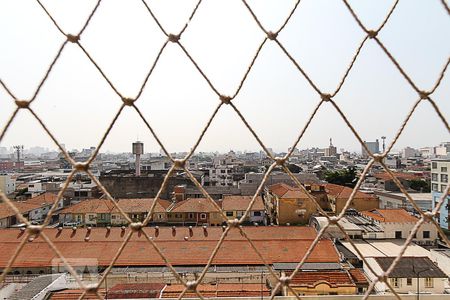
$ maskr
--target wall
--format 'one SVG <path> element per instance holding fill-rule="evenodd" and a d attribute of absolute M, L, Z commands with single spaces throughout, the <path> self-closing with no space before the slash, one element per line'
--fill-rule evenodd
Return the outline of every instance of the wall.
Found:
<path fill-rule="evenodd" d="M 161 186 L 165 176 L 155 175 L 155 177 L 151 177 L 143 176 L 139 177 L 133 176 L 100 176 L 99 180 L 114 198 L 154 198 Z M 170 199 L 171 193 L 175 186 L 184 184 L 193 185 L 193 183 L 188 179 L 177 177 L 171 177 L 168 181 L 166 188 L 162 193 L 161 198 L 166 199 Z"/>
<path fill-rule="evenodd" d="M 277 199 L 277 219 L 279 225 L 285 225 L 286 223 L 295 224 L 307 224 L 311 215 L 317 211 L 315 204 L 309 199 L 300 199 L 302 205 L 298 205 L 297 199 Z M 297 210 L 302 209 L 306 211 L 304 215 L 299 215 Z"/>
<path fill-rule="evenodd" d="M 395 231 L 402 231 L 402 238 L 405 239 L 409 234 L 415 225 L 415 223 L 395 223 L 383 222 L 379 224 L 381 225 L 385 232 L 385 238 L 395 238 Z M 438 238 L 437 231 L 436 227 L 431 223 L 424 223 L 418 230 L 416 236 L 415 241 L 433 241 Z M 423 231 L 430 231 L 430 238 L 423 238 Z"/>
<path fill-rule="evenodd" d="M 294 285 L 293 289 L 299 293 L 301 295 L 327 295 L 331 293 L 336 293 L 339 295 L 349 295 L 356 294 L 357 290 L 356 286 L 336 287 L 332 287 L 325 283 L 322 283 L 317 285 L 313 288 L 301 287 L 295 287 Z M 285 289 L 285 295 L 289 296 L 293 296 L 292 292 L 287 289 Z"/>
<path fill-rule="evenodd" d="M 375 209 L 379 208 L 379 200 L 376 198 L 371 199 L 359 197 L 355 197 L 351 202 L 349 208 L 353 208 L 359 211 L 362 211 Z M 336 200 L 335 198 L 336 204 L 336 213 L 340 213 L 344 207 L 348 199 L 349 198 L 337 198 Z"/>

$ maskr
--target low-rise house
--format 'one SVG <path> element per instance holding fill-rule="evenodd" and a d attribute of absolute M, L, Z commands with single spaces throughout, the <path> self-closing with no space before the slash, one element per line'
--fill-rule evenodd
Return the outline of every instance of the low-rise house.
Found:
<path fill-rule="evenodd" d="M 399 187 L 396 184 L 388 172 L 378 172 L 380 173 L 375 173 L 373 176 L 377 179 L 377 183 L 376 186 L 381 189 L 383 189 L 387 191 L 400 191 Z M 393 174 L 400 182 L 406 189 L 409 189 L 411 180 L 417 180 L 421 178 L 413 173 L 397 172 L 393 172 Z"/>
<path fill-rule="evenodd" d="M 392 271 L 388 276 L 388 282 L 397 294 L 423 293 L 440 294 L 444 293 L 445 287 L 448 283 L 448 276 L 436 265 L 427 257 L 402 257 Z M 377 274 L 387 271 L 396 257 L 374 257 L 372 258 L 367 258 L 367 262 Z M 377 282 L 374 289 L 378 293 L 393 293 L 384 282 Z M 377 277 L 371 272 L 369 268 L 365 268 L 369 280 L 373 280 Z"/>
<path fill-rule="evenodd" d="M 224 196 L 222 203 L 222 208 L 226 215 L 228 219 L 241 218 L 249 206 L 252 200 L 253 196 Z M 245 221 L 249 222 L 254 223 L 266 224 L 266 217 L 264 204 L 261 196 L 257 196 L 249 212 Z"/>
<path fill-rule="evenodd" d="M 225 221 L 222 216 L 220 212 L 210 200 L 206 198 L 188 198 L 188 199 L 178 202 L 173 203 L 167 210 L 167 221 L 169 224 L 190 225 L 221 225 Z"/>
<path fill-rule="evenodd" d="M 61 223 L 72 222 L 76 222 L 82 225 L 94 226 L 123 225 L 129 223 L 110 199 L 87 199 L 64 209 L 59 213 L 60 217 L 59 219 Z M 153 204 L 154 199 L 118 199 L 118 204 L 122 211 L 127 214 L 130 219 L 134 222 L 141 222 L 145 219 Z M 157 223 L 163 223 L 167 222 L 167 218 L 166 209 L 170 206 L 170 201 L 159 199 L 154 207 L 152 222 Z"/>
<path fill-rule="evenodd" d="M 270 291 L 266 286 L 259 283 L 213 283 L 209 284 L 203 283 L 197 286 L 197 291 L 201 293 L 201 295 L 207 298 L 234 297 L 232 298 L 249 297 L 270 297 Z M 185 286 L 181 284 L 173 284 L 165 286 L 161 293 L 161 298 L 177 298 L 185 290 Z M 198 296 L 195 292 L 189 291 L 184 294 L 184 298 L 197 298 Z"/>
<path fill-rule="evenodd" d="M 360 212 L 361 214 L 373 220 L 377 224 L 383 228 L 385 238 L 392 239 L 406 239 L 419 219 L 416 217 L 410 214 L 404 209 L 375 209 L 373 210 Z M 430 222 L 424 222 L 417 231 L 413 238 L 416 243 L 425 244 L 434 244 L 438 237 L 437 228 Z"/>
<path fill-rule="evenodd" d="M 277 183 L 279 184 L 272 185 L 265 189 L 265 199 L 266 210 L 270 216 L 272 222 L 280 225 L 287 224 L 308 224 L 310 216 L 318 211 L 318 209 L 316 205 L 301 188 L 290 186 L 284 183 Z M 328 201 L 324 186 L 322 185 L 310 185 L 305 187 L 316 201 L 321 207 L 327 209 Z"/>
<path fill-rule="evenodd" d="M 114 205 L 111 200 L 107 199 L 89 199 L 80 202 L 71 206 L 66 208 L 59 212 L 59 219 L 60 223 L 75 222 L 79 223 L 83 225 L 94 226 L 105 226 L 111 224 L 111 214 L 114 208 Z"/>
<path fill-rule="evenodd" d="M 20 223 L 20 221 L 17 217 L 15 211 L 11 209 L 9 205 L 6 203 L 0 203 L 0 228 L 6 228 Z M 29 204 L 22 202 L 15 202 L 14 204 L 20 213 L 27 219 L 29 218 L 30 212 L 34 210 L 39 209 L 40 206 L 35 204 Z"/>
<path fill-rule="evenodd" d="M 150 212 L 154 202 L 154 199 L 120 199 L 118 202 L 119 207 L 124 211 L 133 222 L 140 222 L 144 221 L 148 214 Z M 151 222 L 154 223 L 167 223 L 167 215 L 166 210 L 171 204 L 171 202 L 162 199 L 158 199 L 153 210 Z M 111 215 L 111 221 L 112 225 L 123 225 L 128 223 L 127 221 L 117 208 L 114 208 Z"/>
<path fill-rule="evenodd" d="M 352 274 L 346 270 L 309 271 L 299 271 L 291 280 L 290 285 L 300 296 L 307 295 L 351 295 L 363 293 L 368 286 L 368 283 L 363 274 L 359 269 L 353 269 Z M 286 288 L 283 289 L 283 295 L 288 296 L 293 296 L 292 292 Z"/>
<path fill-rule="evenodd" d="M 325 186 L 329 202 L 334 213 L 339 214 L 341 212 L 353 191 L 353 189 L 348 187 L 329 183 L 325 185 Z M 356 191 L 355 195 L 349 205 L 349 208 L 353 208 L 358 211 L 375 209 L 379 208 L 379 201 L 377 197 L 372 194 L 364 193 L 360 191 Z"/>

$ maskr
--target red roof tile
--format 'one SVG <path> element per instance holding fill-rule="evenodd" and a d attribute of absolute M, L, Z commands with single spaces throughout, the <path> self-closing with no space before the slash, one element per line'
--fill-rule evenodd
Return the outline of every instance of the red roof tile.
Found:
<path fill-rule="evenodd" d="M 17 208 L 20 213 L 24 214 L 34 209 L 40 208 L 41 206 L 42 205 L 38 205 L 24 202 L 13 202 L 14 206 Z M 8 217 L 15 216 L 16 214 L 10 207 L 7 203 L 0 203 L 0 219 L 6 218 Z"/>
<path fill-rule="evenodd" d="M 198 285 L 197 289 L 203 296 L 208 297 L 243 297 L 270 296 L 270 291 L 265 285 L 249 283 L 220 283 L 218 284 L 202 284 Z M 172 285 L 167 285 L 163 291 L 161 298 L 177 298 L 184 289 L 184 285 L 178 284 Z M 193 292 L 188 292 L 183 296 L 186 298 L 198 298 L 197 294 Z"/>
<path fill-rule="evenodd" d="M 291 286 L 310 287 L 312 288 L 319 284 L 324 282 L 328 284 L 332 287 L 345 286 L 356 286 L 352 279 L 350 275 L 347 271 L 300 271 L 292 278 L 291 282 Z"/>
<path fill-rule="evenodd" d="M 416 223 L 419 219 L 409 214 L 406 210 L 402 209 L 373 209 L 375 210 L 365 211 L 360 212 L 364 215 L 381 222 L 386 222 L 399 223 L 412 222 Z"/>
<path fill-rule="evenodd" d="M 350 269 L 349 272 L 354 282 L 359 285 L 368 285 L 368 281 L 364 274 L 362 270 L 358 268 L 352 268 L 354 269 Z"/>
<path fill-rule="evenodd" d="M 407 180 L 412 180 L 419 179 L 421 178 L 417 176 L 413 173 L 397 172 L 392 172 L 395 177 Z M 392 180 L 392 179 L 388 172 L 381 172 L 373 174 L 375 175 L 373 176 L 381 180 Z"/>
<path fill-rule="evenodd" d="M 47 228 L 45 233 L 67 259 L 79 258 L 96 260 L 100 266 L 108 266 L 128 233 L 129 229 L 123 231 L 119 228 L 94 228 L 90 230 L 80 228 L 75 231 L 68 229 L 59 230 Z M 173 265 L 205 265 L 222 233 L 222 227 L 210 227 L 205 230 L 200 227 L 193 227 L 191 237 L 189 228 L 177 228 L 173 237 L 171 228 L 161 228 L 157 231 L 151 228 L 144 228 L 148 235 L 153 237 L 156 244 Z M 282 262 L 298 262 L 306 252 L 316 236 L 315 229 L 308 227 L 264 227 L 243 227 L 246 233 L 259 250 L 267 263 Z M 237 229 L 230 230 L 213 263 L 221 265 L 263 264 L 259 258 L 246 240 Z M 142 266 L 165 265 L 162 260 L 151 245 L 142 234 L 134 233 L 116 263 L 115 266 Z M 52 266 L 53 259 L 57 257 L 41 237 L 37 237 L 31 242 L 27 242 L 12 267 Z M 16 229 L 5 229 L 0 231 L 0 268 L 5 266 L 26 234 Z M 321 239 L 307 260 L 309 262 L 339 262 L 339 257 L 331 241 L 326 239 Z M 89 236 L 89 241 L 85 241 L 85 236 Z M 78 264 L 73 259 L 71 264 Z"/>
<path fill-rule="evenodd" d="M 215 212 L 219 212 L 219 210 L 213 205 L 209 199 L 205 198 L 189 198 L 187 199 L 176 203 L 174 207 L 170 209 L 170 212 L 181 213 L 189 212 L 204 213 Z"/>
<path fill-rule="evenodd" d="M 224 196 L 223 198 L 222 205 L 222 209 L 225 211 L 245 211 L 248 207 L 253 197 L 251 196 Z M 261 211 L 265 209 L 262 198 L 261 196 L 257 196 L 255 201 L 251 209 L 251 211 Z"/>
<path fill-rule="evenodd" d="M 348 199 L 353 191 L 353 189 L 351 188 L 335 184 L 331 184 L 329 183 L 325 185 L 327 194 L 328 194 L 334 197 L 342 199 Z M 355 196 L 355 198 L 362 198 L 370 200 L 376 200 L 376 197 L 370 194 L 364 193 L 362 192 L 357 190 Z"/>

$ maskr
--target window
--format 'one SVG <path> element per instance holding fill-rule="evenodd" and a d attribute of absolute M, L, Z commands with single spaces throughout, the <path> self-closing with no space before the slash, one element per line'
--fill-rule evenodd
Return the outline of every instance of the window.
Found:
<path fill-rule="evenodd" d="M 441 167 L 441 172 L 447 172 L 447 167 Z"/>
<path fill-rule="evenodd" d="M 425 278 L 425 287 L 428 288 L 433 288 L 433 278 L 427 278 L 429 277 Z"/>
<path fill-rule="evenodd" d="M 226 214 L 226 216 L 233 216 L 233 212 L 231 211 L 227 211 Z"/>
<path fill-rule="evenodd" d="M 257 217 L 261 216 L 261 212 L 260 211 L 256 211 L 252 214 L 255 216 L 259 216 Z"/>
<path fill-rule="evenodd" d="M 447 186 L 445 185 L 441 185 L 441 189 L 440 192 L 444 192 Z"/>
<path fill-rule="evenodd" d="M 432 169 L 437 169 L 437 163 L 436 162 L 432 162 Z"/>
<path fill-rule="evenodd" d="M 448 182 L 448 175 L 446 174 L 441 174 L 440 177 L 440 181 L 446 183 Z"/>
<path fill-rule="evenodd" d="M 410 286 L 412 285 L 412 278 L 407 278 L 407 285 Z"/>
<path fill-rule="evenodd" d="M 400 282 L 398 278 L 390 278 L 391 285 L 395 288 L 399 288 L 400 286 Z"/>
<path fill-rule="evenodd" d="M 426 239 L 430 238 L 430 231 L 423 231 L 423 238 L 428 238 Z"/>
<path fill-rule="evenodd" d="M 432 181 L 438 181 L 438 175 L 439 174 L 435 173 L 430 174 L 432 175 Z"/>
<path fill-rule="evenodd" d="M 206 219 L 206 215 L 207 214 L 204 213 L 200 214 L 200 219 Z"/>
<path fill-rule="evenodd" d="M 432 190 L 437 192 L 438 190 L 438 184 L 434 184 L 433 182 L 432 186 Z"/>
<path fill-rule="evenodd" d="M 297 203 L 297 205 L 300 206 L 302 206 L 304 202 L 302 201 L 304 200 L 299 200 L 298 198 Z"/>
<path fill-rule="evenodd" d="M 175 217 L 176 218 L 182 218 L 182 214 L 177 214 L 176 212 Z"/>
<path fill-rule="evenodd" d="M 395 231 L 395 238 L 397 239 L 401 239 L 402 237 L 402 231 Z"/>
<path fill-rule="evenodd" d="M 158 215 L 159 219 L 163 219 L 163 215 L 161 214 Z"/>

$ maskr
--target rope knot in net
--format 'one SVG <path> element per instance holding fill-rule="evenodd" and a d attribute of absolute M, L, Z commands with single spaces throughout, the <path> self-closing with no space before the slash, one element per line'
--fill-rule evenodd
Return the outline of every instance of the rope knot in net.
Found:
<path fill-rule="evenodd" d="M 387 277 L 387 275 L 384 271 L 382 274 L 378 275 L 378 281 L 383 282 L 387 282 L 388 275 Z"/>
<path fill-rule="evenodd" d="M 220 100 L 225 104 L 230 104 L 230 103 L 232 99 L 230 96 L 220 95 Z"/>
<path fill-rule="evenodd" d="M 127 106 L 132 106 L 134 103 L 136 99 L 123 97 L 122 99 L 123 103 Z"/>
<path fill-rule="evenodd" d="M 170 42 L 177 43 L 179 41 L 180 37 L 180 35 L 170 34 L 168 35 L 168 39 Z"/>
<path fill-rule="evenodd" d="M 286 286 L 290 283 L 291 279 L 289 276 L 284 276 L 286 275 L 280 277 L 279 282 L 282 284 L 280 285 Z"/>
<path fill-rule="evenodd" d="M 283 166 L 285 163 L 286 162 L 286 158 L 282 157 L 276 157 L 275 160 L 276 164 L 280 166 Z"/>
<path fill-rule="evenodd" d="M 190 291 L 195 291 L 197 287 L 198 284 L 197 281 L 188 281 L 186 284 L 186 286 L 189 292 Z"/>
<path fill-rule="evenodd" d="M 238 227 L 240 223 L 238 219 L 236 217 L 235 219 L 229 220 L 227 222 L 230 227 Z"/>
<path fill-rule="evenodd" d="M 370 30 L 367 31 L 368 36 L 372 39 L 376 37 L 378 33 L 378 31 Z"/>
<path fill-rule="evenodd" d="M 185 160 L 181 159 L 175 159 L 174 161 L 174 165 L 176 169 L 184 169 L 185 165 Z"/>
<path fill-rule="evenodd" d="M 383 156 L 383 155 L 376 153 L 374 155 L 373 153 L 373 158 L 375 162 L 381 163 L 384 157 Z"/>
<path fill-rule="evenodd" d="M 268 33 L 267 31 L 267 37 L 271 40 L 275 40 L 277 37 L 278 33 L 269 31 Z"/>
<path fill-rule="evenodd" d="M 132 230 L 132 231 L 136 232 L 140 231 L 143 227 L 143 224 L 140 222 L 134 222 L 136 223 L 132 223 L 131 222 L 130 227 Z"/>
<path fill-rule="evenodd" d="M 433 212 L 427 212 L 429 211 L 425 212 L 424 211 L 423 219 L 424 217 L 424 221 L 429 222 L 433 220 L 434 214 Z"/>
<path fill-rule="evenodd" d="M 27 229 L 30 234 L 35 235 L 39 234 L 42 230 L 42 226 L 36 225 L 30 225 L 26 227 L 28 228 Z"/>
<path fill-rule="evenodd" d="M 421 99 L 424 100 L 428 99 L 428 98 L 431 93 L 429 92 L 424 91 L 420 91 L 419 94 Z"/>
<path fill-rule="evenodd" d="M 77 171 L 82 172 L 87 172 L 89 168 L 89 164 L 84 162 L 77 162 L 74 166 Z"/>
<path fill-rule="evenodd" d="M 27 109 L 29 107 L 29 103 L 31 102 L 24 100 L 16 100 L 15 102 L 18 108 L 23 109 Z"/>
<path fill-rule="evenodd" d="M 332 94 L 322 93 L 321 95 L 321 99 L 326 102 L 332 101 L 331 100 L 332 96 L 330 95 Z"/>
<path fill-rule="evenodd" d="M 68 41 L 72 43 L 78 43 L 78 42 L 80 38 L 78 35 L 75 35 L 67 34 L 67 36 L 66 36 Z"/>
<path fill-rule="evenodd" d="M 336 216 L 331 216 L 329 219 L 329 224 L 332 225 L 337 225 L 337 224 L 339 220 L 340 219 Z"/>

